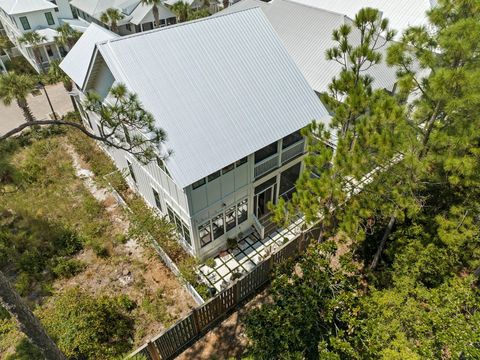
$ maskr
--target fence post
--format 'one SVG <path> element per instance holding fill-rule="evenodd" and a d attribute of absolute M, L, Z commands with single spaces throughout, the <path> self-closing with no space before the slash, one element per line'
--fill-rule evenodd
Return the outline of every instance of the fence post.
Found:
<path fill-rule="evenodd" d="M 237 279 L 235 285 L 234 283 L 235 291 L 235 302 L 237 306 L 240 302 L 241 298 L 241 291 L 240 280 L 242 279 Z"/>
<path fill-rule="evenodd" d="M 194 308 L 193 313 L 193 320 L 197 336 L 199 335 L 201 331 L 200 322 L 198 316 L 198 312 L 197 308 Z"/>
<path fill-rule="evenodd" d="M 153 360 L 161 360 L 160 355 L 157 348 L 153 342 L 149 341 L 147 345 L 147 350 L 150 356 Z"/>

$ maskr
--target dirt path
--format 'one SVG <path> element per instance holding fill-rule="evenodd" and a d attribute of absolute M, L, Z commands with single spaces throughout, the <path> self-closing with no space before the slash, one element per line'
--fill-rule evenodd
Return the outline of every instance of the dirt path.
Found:
<path fill-rule="evenodd" d="M 91 249 L 85 249 L 76 257 L 87 265 L 86 270 L 71 278 L 56 281 L 54 285 L 55 289 L 60 290 L 74 286 L 77 286 L 94 294 L 106 294 L 114 296 L 126 295 L 137 304 L 134 315 L 137 329 L 135 344 L 140 346 L 149 338 L 156 335 L 177 320 L 185 315 L 195 306 L 195 302 L 185 290 L 178 280 L 156 255 L 153 249 L 145 248 L 134 239 L 126 237 L 130 224 L 124 210 L 110 190 L 97 186 L 92 172 L 71 145 L 66 145 L 66 150 L 72 159 L 72 163 L 77 176 L 82 179 L 85 186 L 98 202 L 103 205 L 107 213 L 112 227 L 111 238 L 122 238 L 122 241 L 112 241 L 108 248 L 108 257 L 98 257 Z"/>

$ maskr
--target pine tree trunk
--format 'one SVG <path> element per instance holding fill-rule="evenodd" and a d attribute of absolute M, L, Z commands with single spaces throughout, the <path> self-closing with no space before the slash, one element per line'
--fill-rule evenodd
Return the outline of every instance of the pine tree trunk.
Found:
<path fill-rule="evenodd" d="M 24 100 L 17 100 L 17 104 L 21 109 L 23 113 L 24 117 L 27 122 L 35 121 L 36 120 L 29 106 L 27 101 L 23 99 Z"/>
<path fill-rule="evenodd" d="M 391 232 L 396 221 L 396 217 L 392 216 L 385 231 L 379 246 L 372 262 L 369 269 L 374 270 L 377 266 L 379 261 L 382 253 L 385 246 L 386 241 Z"/>
<path fill-rule="evenodd" d="M 0 273 L 0 302 L 5 309 L 19 322 L 21 331 L 25 334 L 32 343 L 38 347 L 46 359 L 53 360 L 65 360 L 66 358 L 46 332 L 39 321 L 34 315 L 15 291 L 1 270 Z"/>

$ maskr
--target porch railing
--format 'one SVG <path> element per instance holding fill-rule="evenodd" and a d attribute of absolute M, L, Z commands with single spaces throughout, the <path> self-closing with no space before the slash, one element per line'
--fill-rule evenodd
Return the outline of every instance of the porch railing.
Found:
<path fill-rule="evenodd" d="M 280 155 L 276 154 L 264 160 L 256 164 L 255 163 L 254 174 L 255 178 L 257 178 L 273 170 L 279 166 L 279 156 Z"/>
<path fill-rule="evenodd" d="M 304 153 L 305 143 L 303 139 L 302 141 L 301 141 L 290 146 L 283 150 L 281 158 L 282 165 L 296 157 Z"/>

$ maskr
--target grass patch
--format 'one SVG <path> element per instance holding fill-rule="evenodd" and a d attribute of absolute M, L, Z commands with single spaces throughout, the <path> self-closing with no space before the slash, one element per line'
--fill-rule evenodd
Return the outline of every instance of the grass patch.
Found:
<path fill-rule="evenodd" d="M 0 184 L 0 268 L 15 279 L 15 284 L 21 295 L 34 299 L 48 294 L 51 282 L 57 277 L 72 275 L 80 270 L 80 265 L 70 259 L 86 246 L 106 242 L 109 234 L 109 222 L 104 209 L 85 188 L 81 180 L 76 177 L 70 158 L 62 144 L 63 138 L 62 132 L 36 130 L 17 139 L 13 139 L 1 144 L 0 157 L 8 162 L 8 172 L 15 175 L 2 177 Z"/>

